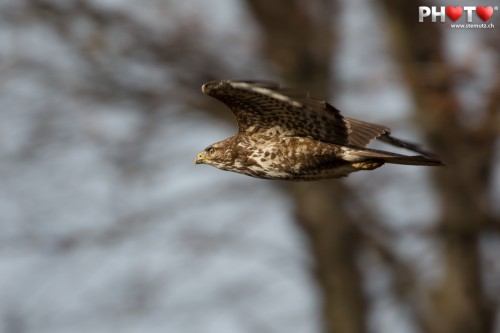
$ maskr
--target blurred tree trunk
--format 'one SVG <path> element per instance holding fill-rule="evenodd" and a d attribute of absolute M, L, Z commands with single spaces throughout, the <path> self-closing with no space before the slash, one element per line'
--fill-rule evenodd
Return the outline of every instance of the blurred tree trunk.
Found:
<path fill-rule="evenodd" d="M 354 222 L 354 218 L 349 213 L 349 189 L 339 181 L 289 184 L 289 188 L 295 201 L 297 222 L 308 237 L 315 266 L 315 274 L 323 300 L 324 331 L 339 333 L 360 333 L 366 331 L 366 301 L 363 293 L 361 274 L 357 266 L 357 259 L 359 251 L 360 232 Z M 265 0 L 248 0 L 247 2 L 256 20 L 260 26 L 263 37 L 263 52 L 277 67 L 280 74 L 289 86 L 309 90 L 314 96 L 326 98 L 331 85 L 330 70 L 335 39 L 332 35 L 332 24 L 335 2 L 327 0 L 313 2 L 282 0 L 269 1 Z"/>
<path fill-rule="evenodd" d="M 406 2 L 391 0 L 380 1 L 388 15 L 389 27 L 396 57 L 413 95 L 419 112 L 417 119 L 429 143 L 441 154 L 447 166 L 444 170 L 437 170 L 432 174 L 441 205 L 441 214 L 439 222 L 439 232 L 443 246 L 444 277 L 432 296 L 432 309 L 428 312 L 426 325 L 431 333 L 448 333 L 493 332 L 493 316 L 492 309 L 487 307 L 481 277 L 481 259 L 479 249 L 480 235 L 487 227 L 497 223 L 488 204 L 492 202 L 492 172 L 494 160 L 494 146 L 498 135 L 495 123 L 498 123 L 500 86 L 498 82 L 491 92 L 491 101 L 487 105 L 487 110 L 477 110 L 477 116 L 484 116 L 484 120 L 478 127 L 460 121 L 461 105 L 452 92 L 456 72 L 443 55 L 443 38 L 440 24 L 418 23 L 418 5 L 429 5 L 419 1 Z"/>

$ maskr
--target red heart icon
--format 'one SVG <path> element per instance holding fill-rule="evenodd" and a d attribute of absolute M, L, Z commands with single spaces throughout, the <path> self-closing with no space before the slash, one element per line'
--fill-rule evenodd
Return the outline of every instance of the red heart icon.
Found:
<path fill-rule="evenodd" d="M 453 20 L 454 22 L 458 20 L 461 16 L 463 12 L 463 11 L 462 7 L 458 6 L 457 7 L 447 6 L 446 8 L 446 12 L 447 16 Z"/>
<path fill-rule="evenodd" d="M 492 16 L 493 12 L 493 8 L 494 7 L 490 6 L 485 7 L 479 6 L 476 8 L 476 12 L 479 17 L 484 21 L 486 21 Z"/>

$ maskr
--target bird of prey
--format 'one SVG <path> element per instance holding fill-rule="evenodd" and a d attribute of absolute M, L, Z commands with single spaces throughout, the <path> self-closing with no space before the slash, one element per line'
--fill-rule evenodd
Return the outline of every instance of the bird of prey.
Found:
<path fill-rule="evenodd" d="M 386 163 L 407 165 L 436 166 L 442 165 L 441 161 L 433 155 L 423 150 L 417 145 L 392 137 L 387 127 L 342 116 L 339 110 L 324 101 L 311 98 L 308 93 L 282 88 L 277 83 L 250 81 L 215 80 L 202 85 L 202 92 L 226 104 L 235 115 L 240 131 L 234 136 L 213 144 L 197 155 L 195 164 L 208 164 L 220 169 L 239 173 L 258 178 L 278 180 L 305 181 L 344 177 L 352 172 L 375 169 Z M 408 156 L 385 151 L 366 148 L 374 138 L 399 147 L 409 149 L 420 155 Z"/>

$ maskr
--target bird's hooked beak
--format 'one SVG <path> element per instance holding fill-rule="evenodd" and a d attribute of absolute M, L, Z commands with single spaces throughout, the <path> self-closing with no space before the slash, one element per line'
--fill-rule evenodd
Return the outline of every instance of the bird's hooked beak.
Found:
<path fill-rule="evenodd" d="M 195 165 L 200 164 L 204 164 L 207 159 L 205 154 L 203 153 L 205 152 L 202 152 L 198 154 L 195 160 Z"/>

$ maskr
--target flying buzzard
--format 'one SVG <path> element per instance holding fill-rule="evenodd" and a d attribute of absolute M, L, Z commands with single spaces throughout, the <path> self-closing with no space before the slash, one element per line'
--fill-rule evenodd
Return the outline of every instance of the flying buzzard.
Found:
<path fill-rule="evenodd" d="M 208 164 L 224 170 L 240 173 L 257 178 L 302 181 L 344 177 L 354 171 L 375 169 L 386 163 L 410 165 L 435 166 L 443 165 L 435 156 L 422 150 L 419 146 L 391 137 L 389 128 L 342 116 L 339 110 L 326 102 L 312 98 L 306 93 L 285 89 L 274 83 L 264 82 L 217 80 L 202 85 L 202 92 L 219 100 L 228 106 L 235 115 L 239 126 L 238 134 L 208 147 L 197 156 L 195 164 Z M 374 138 L 421 154 L 416 156 L 407 156 L 394 153 L 365 148 Z"/>

